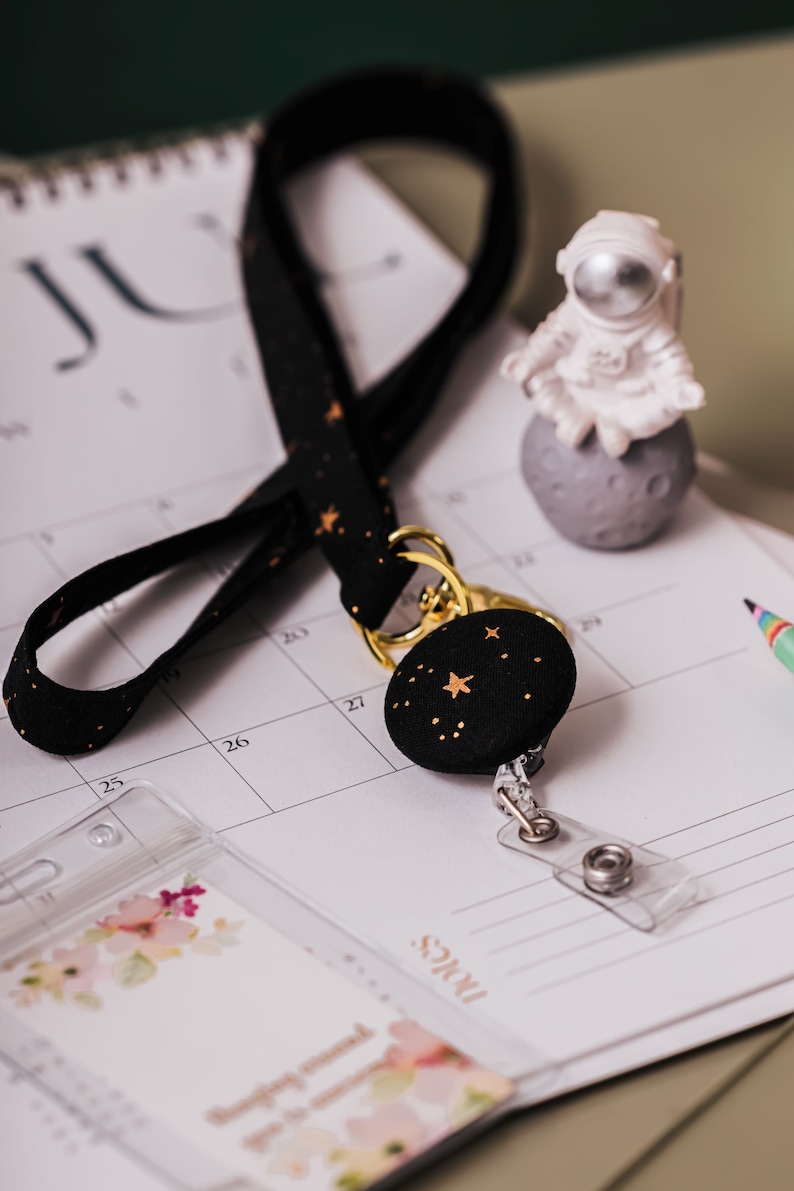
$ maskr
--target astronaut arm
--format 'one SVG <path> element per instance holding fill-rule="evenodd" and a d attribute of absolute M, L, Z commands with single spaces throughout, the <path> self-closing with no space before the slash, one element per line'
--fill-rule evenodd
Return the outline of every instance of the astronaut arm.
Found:
<path fill-rule="evenodd" d="M 704 389 L 694 379 L 692 365 L 682 341 L 673 333 L 661 346 L 651 352 L 649 374 L 658 398 L 672 412 L 678 413 L 699 408 L 705 404 Z"/>
<path fill-rule="evenodd" d="M 569 351 L 574 341 L 574 329 L 572 315 L 568 302 L 564 301 L 529 337 L 523 347 L 508 354 L 502 362 L 500 373 L 505 378 L 514 380 L 518 383 L 525 384 L 539 372 L 549 368 L 563 355 Z"/>

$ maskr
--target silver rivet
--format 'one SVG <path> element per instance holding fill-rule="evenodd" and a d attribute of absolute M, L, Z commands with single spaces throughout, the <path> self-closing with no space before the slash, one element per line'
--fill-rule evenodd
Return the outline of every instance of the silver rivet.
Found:
<path fill-rule="evenodd" d="M 91 843 L 99 847 L 105 847 L 110 846 L 119 842 L 120 836 L 116 829 L 111 825 L 107 823 L 100 823 L 91 827 L 88 832 L 88 838 Z"/>
<path fill-rule="evenodd" d="M 525 842 L 532 844 L 543 843 L 553 839 L 559 834 L 559 824 L 557 820 L 546 814 L 541 813 L 534 816 L 528 820 L 532 829 L 531 833 L 522 826 L 519 830 L 519 837 Z"/>
<path fill-rule="evenodd" d="M 585 855 L 582 862 L 583 868 L 584 883 L 591 891 L 608 895 L 616 893 L 631 884 L 634 876 L 631 850 L 624 845 L 613 843 L 605 843 L 592 848 Z"/>

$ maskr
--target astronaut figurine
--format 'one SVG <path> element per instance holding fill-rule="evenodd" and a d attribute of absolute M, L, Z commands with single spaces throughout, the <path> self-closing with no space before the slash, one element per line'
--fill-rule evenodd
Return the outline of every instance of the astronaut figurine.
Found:
<path fill-rule="evenodd" d="M 525 475 L 548 517 L 564 532 L 587 545 L 616 548 L 637 544 L 656 533 L 673 509 L 657 510 L 664 515 L 647 517 L 643 508 L 654 495 L 672 496 L 671 487 L 676 489 L 674 505 L 681 500 L 694 474 L 694 450 L 685 421 L 675 433 L 664 435 L 686 412 L 704 405 L 704 390 L 693 378 L 692 365 L 676 331 L 679 296 L 678 261 L 674 244 L 659 233 L 657 221 L 644 215 L 602 210 L 579 229 L 557 258 L 557 269 L 564 277 L 568 294 L 562 303 L 531 335 L 524 346 L 505 357 L 500 374 L 521 384 L 533 400 L 538 413 L 553 425 L 559 444 L 602 456 L 586 473 L 577 467 L 579 495 L 570 493 L 578 507 L 584 477 L 589 504 L 600 495 L 609 474 L 622 475 L 622 481 L 609 480 L 609 487 L 623 491 L 619 508 L 603 508 L 600 523 L 578 528 L 582 518 L 589 519 L 588 505 L 575 509 L 574 530 L 559 524 L 560 484 L 548 510 L 530 474 L 525 445 Z M 672 464 L 678 460 L 680 476 L 658 476 L 659 452 L 640 451 L 639 440 L 657 440 Z M 643 481 L 643 494 L 633 491 L 640 478 L 609 467 L 609 460 L 638 464 L 642 456 L 654 472 Z M 635 520 L 632 528 L 607 523 L 611 515 L 630 516 Z M 530 434 L 538 443 L 551 437 L 539 426 Z"/>

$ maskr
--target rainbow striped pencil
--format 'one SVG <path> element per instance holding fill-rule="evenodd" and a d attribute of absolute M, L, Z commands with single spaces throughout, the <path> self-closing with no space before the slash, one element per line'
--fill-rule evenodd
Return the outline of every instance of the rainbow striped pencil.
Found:
<path fill-rule="evenodd" d="M 746 598 L 745 603 L 765 637 L 774 654 L 787 669 L 794 672 L 794 625 Z"/>

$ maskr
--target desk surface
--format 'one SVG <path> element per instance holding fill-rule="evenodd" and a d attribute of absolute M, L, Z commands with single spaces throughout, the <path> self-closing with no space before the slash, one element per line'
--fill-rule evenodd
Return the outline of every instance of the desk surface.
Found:
<path fill-rule="evenodd" d="M 794 38 L 785 38 L 703 53 L 683 53 L 621 65 L 505 82 L 496 88 L 513 121 L 532 198 L 529 240 L 512 305 L 520 320 L 533 326 L 562 296 L 553 258 L 578 225 L 602 207 L 652 213 L 684 252 L 686 296 L 683 334 L 710 405 L 692 419 L 700 448 L 739 467 L 747 476 L 703 474 L 701 485 L 720 502 L 794 533 L 794 475 L 789 464 L 794 433 L 794 339 L 790 325 L 794 294 L 794 156 L 791 151 L 791 114 L 794 109 Z M 789 1123 L 790 1088 L 794 1072 L 794 1024 L 782 1021 L 522 1114 L 412 1184 L 423 1191 L 473 1191 L 490 1182 L 505 1191 L 529 1186 L 574 1191 L 659 1191 L 674 1186 L 701 1191 L 789 1191 L 794 1185 L 794 1140 Z M 463 257 L 471 248 L 478 183 L 464 165 L 408 153 L 369 156 L 370 165 Z"/>

